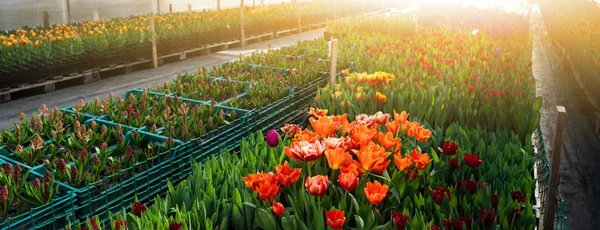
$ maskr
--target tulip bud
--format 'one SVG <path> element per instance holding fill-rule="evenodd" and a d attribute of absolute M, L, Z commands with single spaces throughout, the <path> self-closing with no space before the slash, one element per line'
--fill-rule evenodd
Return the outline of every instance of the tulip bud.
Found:
<path fill-rule="evenodd" d="M 8 188 L 7 185 L 3 185 L 5 186 L 0 187 L 0 205 L 1 203 L 3 207 L 4 206 L 9 194 Z"/>
<path fill-rule="evenodd" d="M 127 161 L 133 161 L 134 159 L 133 150 L 131 146 L 128 146 L 126 150 L 126 154 L 125 154 Z"/>
<path fill-rule="evenodd" d="M 78 168 L 74 165 L 72 166 L 71 167 L 71 172 L 70 170 L 71 176 L 71 180 L 75 180 L 77 178 L 78 172 Z"/>
<path fill-rule="evenodd" d="M 31 183 L 33 187 L 37 189 L 38 188 L 40 187 L 41 183 L 41 181 L 36 177 Z"/>
<path fill-rule="evenodd" d="M 13 180 L 17 183 L 18 183 L 21 177 L 21 166 L 17 164 L 16 164 L 13 169 L 13 173 L 12 174 Z"/>
<path fill-rule="evenodd" d="M 50 171 L 46 171 L 44 174 L 43 180 L 42 181 L 44 185 L 45 186 L 49 186 L 52 180 L 52 173 Z"/>
<path fill-rule="evenodd" d="M 280 139 L 279 135 L 276 130 L 272 130 L 268 131 L 265 137 L 266 143 L 267 141 L 268 146 L 272 147 L 276 147 L 279 145 Z"/>
<path fill-rule="evenodd" d="M 65 160 L 61 158 L 61 159 L 58 160 L 56 164 L 56 168 L 58 171 L 58 172 L 62 174 L 65 173 L 66 168 L 66 164 Z"/>
<path fill-rule="evenodd" d="M 82 150 L 80 153 L 80 161 L 82 162 L 86 161 L 89 156 L 89 154 L 87 150 Z"/>
<path fill-rule="evenodd" d="M 26 117 L 25 113 L 21 112 L 20 115 L 20 120 L 21 124 L 25 122 L 26 122 Z"/>
<path fill-rule="evenodd" d="M 12 164 L 8 163 L 6 163 L 4 167 L 4 172 L 7 174 L 11 174 L 12 172 Z"/>
<path fill-rule="evenodd" d="M 92 159 L 93 163 L 96 165 L 98 165 L 100 162 L 100 160 L 98 156 L 96 155 L 94 155 Z"/>

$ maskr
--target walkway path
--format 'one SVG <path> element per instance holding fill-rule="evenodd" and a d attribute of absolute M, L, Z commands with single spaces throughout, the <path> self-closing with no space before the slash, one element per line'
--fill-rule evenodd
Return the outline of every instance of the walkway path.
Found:
<path fill-rule="evenodd" d="M 144 88 L 150 86 L 154 87 L 160 83 L 174 79 L 178 73 L 190 72 L 199 68 L 214 66 L 238 58 L 240 54 L 246 55 L 259 50 L 266 50 L 270 46 L 273 48 L 277 48 L 290 45 L 301 40 L 311 40 L 319 37 L 323 35 L 324 29 L 319 29 L 252 44 L 244 47 L 221 51 L 208 55 L 188 59 L 184 61 L 168 64 L 155 69 L 150 69 L 112 77 L 104 79 L 93 83 L 70 87 L 45 94 L 37 95 L 0 104 L 0 129 L 12 128 L 12 121 L 19 118 L 20 112 L 24 112 L 29 115 L 37 111 L 40 106 L 45 103 L 48 108 L 62 108 L 72 106 L 80 99 L 87 101 L 92 100 L 96 97 L 106 98 L 111 91 L 116 96 L 122 96 L 127 90 L 138 87 Z"/>
<path fill-rule="evenodd" d="M 544 100 L 541 111 L 542 115 L 541 124 L 549 157 L 552 155 L 553 144 L 555 135 L 556 115 L 556 105 L 566 106 L 568 120 L 564 134 L 564 144 L 561 157 L 561 166 L 560 191 L 565 199 L 565 207 L 570 229 L 596 229 L 600 222 L 599 215 L 600 199 L 595 198 L 600 192 L 600 150 L 600 141 L 595 133 L 592 125 L 594 120 L 593 114 L 588 108 L 587 101 L 579 97 L 580 93 L 577 85 L 571 77 L 563 71 L 559 57 L 552 47 L 548 36 L 538 7 L 534 7 L 532 11 L 533 47 L 533 73 L 537 83 L 537 94 L 542 96 Z"/>

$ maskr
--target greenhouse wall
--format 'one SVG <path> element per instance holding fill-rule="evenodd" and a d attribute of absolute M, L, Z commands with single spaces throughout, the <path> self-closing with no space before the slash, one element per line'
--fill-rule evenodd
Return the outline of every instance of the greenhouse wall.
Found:
<path fill-rule="evenodd" d="M 90 21 L 93 20 L 94 10 L 98 8 L 100 19 L 105 19 L 117 17 L 126 17 L 134 15 L 142 15 L 157 11 L 157 3 L 161 3 L 159 9 L 161 13 L 165 13 L 169 11 L 169 4 L 172 4 L 174 12 L 186 11 L 190 3 L 193 10 L 197 11 L 205 9 L 212 10 L 217 9 L 217 0 L 108 0 L 69 0 L 70 4 L 71 18 L 72 22 Z M 0 30 L 10 30 L 26 26 L 31 27 L 35 27 L 43 25 L 44 11 L 48 12 L 50 24 L 66 23 L 68 19 L 67 8 L 67 0 L 2 0 L 0 3 Z M 221 8 L 231 8 L 239 6 L 240 0 L 221 0 Z M 288 3 L 292 0 L 264 0 L 266 5 Z M 251 6 L 254 4 L 260 4 L 260 0 L 245 0 L 245 5 Z"/>

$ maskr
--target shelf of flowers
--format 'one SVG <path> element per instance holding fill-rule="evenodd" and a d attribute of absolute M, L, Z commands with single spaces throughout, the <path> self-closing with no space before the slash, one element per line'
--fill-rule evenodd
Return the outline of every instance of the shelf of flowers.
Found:
<path fill-rule="evenodd" d="M 122 229 L 168 228 L 183 229 L 213 228 L 250 229 L 324 229 L 328 226 L 334 229 L 350 228 L 363 229 L 437 229 L 442 228 L 461 229 L 465 226 L 472 229 L 509 228 L 532 229 L 536 222 L 532 202 L 534 181 L 529 170 L 535 162 L 531 147 L 521 143 L 518 136 L 489 132 L 479 128 L 472 129 L 453 124 L 444 132 L 428 129 L 429 125 L 415 121 L 405 112 L 390 114 L 379 113 L 372 115 L 360 114 L 355 121 L 349 122 L 348 115 L 328 116 L 325 110 L 311 110 L 311 129 L 303 129 L 289 124 L 282 130 L 285 135 L 282 141 L 276 131 L 269 131 L 265 137 L 260 132 L 244 140 L 238 153 L 233 154 L 227 150 L 194 167 L 192 175 L 177 186 L 172 186 L 165 197 L 156 197 L 151 208 L 139 203 L 132 204 L 132 211 L 127 214 L 120 213 L 111 217 L 111 222 L 105 228 Z"/>
<path fill-rule="evenodd" d="M 147 58 L 151 56 L 149 17 L 144 15 L 127 18 L 119 18 L 90 22 L 53 25 L 49 28 L 22 28 L 17 30 L 0 32 L 0 61 L 1 85 L 9 87 L 63 75 Z M 240 39 L 240 16 L 239 9 L 228 9 L 217 11 L 206 11 L 187 13 L 170 13 L 155 16 L 158 54 L 160 56 L 200 47 L 209 44 Z M 244 24 L 248 29 L 246 37 L 297 27 L 298 11 L 296 4 L 281 4 L 262 7 L 245 7 Z M 320 1 L 300 2 L 300 17 L 308 22 L 315 23 L 324 23 L 332 12 L 327 2 Z M 345 11 L 337 13 L 341 18 L 360 12 L 359 3 L 349 1 L 341 7 Z"/>
<path fill-rule="evenodd" d="M 171 158 L 171 149 L 178 144 L 171 139 L 145 133 L 116 124 L 98 119 L 62 111 L 57 109 L 49 110 L 43 105 L 40 109 L 40 115 L 34 115 L 28 119 L 23 113 L 19 124 L 15 124 L 15 129 L 11 131 L 3 131 L 2 136 L 2 143 L 5 147 L 0 148 L 0 156 L 7 161 L 14 161 L 24 165 L 33 172 L 43 176 L 46 172 L 54 174 L 62 192 L 74 193 L 75 199 L 74 205 L 76 217 L 83 217 L 101 214 L 104 210 L 116 207 L 121 210 L 121 202 L 127 202 L 127 196 L 142 195 L 152 181 L 159 180 L 160 176 L 149 177 L 141 172 L 153 173 L 153 167 Z M 115 195 L 122 199 L 116 200 Z"/>

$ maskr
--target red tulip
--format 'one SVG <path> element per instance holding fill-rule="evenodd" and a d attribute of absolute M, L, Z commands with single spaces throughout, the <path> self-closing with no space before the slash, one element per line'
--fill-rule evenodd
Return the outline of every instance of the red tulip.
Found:
<path fill-rule="evenodd" d="M 342 188 L 343 188 L 349 191 L 353 191 L 356 187 L 358 185 L 359 179 L 355 174 L 351 173 L 341 173 L 338 177 L 338 182 Z"/>
<path fill-rule="evenodd" d="M 513 199 L 518 201 L 523 204 L 525 203 L 525 197 L 521 191 L 515 190 L 516 191 L 512 191 L 511 195 Z"/>
<path fill-rule="evenodd" d="M 333 210 L 331 211 L 326 211 L 327 222 L 326 222 L 328 226 L 335 230 L 339 230 L 343 228 L 346 218 L 345 219 L 344 212 L 342 211 L 337 210 Z"/>
<path fill-rule="evenodd" d="M 396 212 L 396 210 L 393 210 L 392 213 L 392 218 L 393 222 L 391 222 L 396 224 L 397 229 L 404 229 L 406 223 L 409 219 L 409 216 L 407 216 L 400 212 Z"/>
<path fill-rule="evenodd" d="M 456 143 L 449 141 L 445 141 L 442 147 L 438 147 L 438 151 L 443 154 L 449 156 L 455 155 L 459 147 Z"/>
<path fill-rule="evenodd" d="M 281 203 L 274 201 L 272 205 L 272 209 L 274 214 L 277 216 L 281 216 L 285 213 L 285 209 L 283 205 Z"/>
<path fill-rule="evenodd" d="M 483 161 L 475 154 L 464 154 L 464 157 L 467 165 L 473 168 L 478 168 L 481 164 Z"/>
<path fill-rule="evenodd" d="M 449 164 L 450 164 L 451 168 L 452 169 L 454 170 L 459 168 L 460 167 L 459 162 L 457 158 L 453 158 L 453 159 L 448 160 Z"/>

